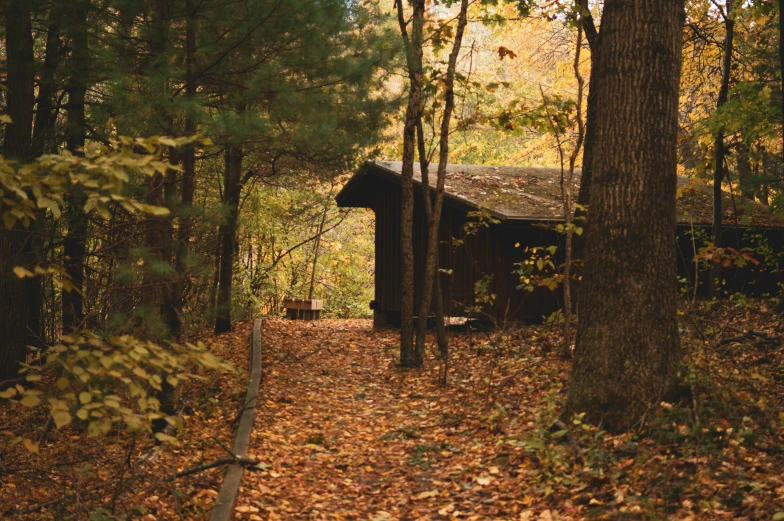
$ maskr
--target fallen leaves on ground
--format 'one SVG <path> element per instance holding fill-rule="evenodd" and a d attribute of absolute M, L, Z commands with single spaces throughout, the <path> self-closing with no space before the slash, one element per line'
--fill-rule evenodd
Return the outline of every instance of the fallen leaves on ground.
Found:
<path fill-rule="evenodd" d="M 38 441 L 46 421 L 44 408 L 30 409 L 5 405 L 0 411 L 0 519 L 62 520 L 67 519 L 107 521 L 117 519 L 163 520 L 173 519 L 207 519 L 221 485 L 225 466 L 173 480 L 174 473 L 227 456 L 220 444 L 231 447 L 236 426 L 234 422 L 246 390 L 250 324 L 243 324 L 228 334 L 217 336 L 203 334 L 198 337 L 209 346 L 212 353 L 227 360 L 240 370 L 235 374 L 207 374 L 207 379 L 188 382 L 178 390 L 178 409 L 185 422 L 185 430 L 177 434 L 181 445 L 157 444 L 147 434 L 134 441 L 122 430 L 95 438 L 72 425 L 58 430 L 52 429 L 39 446 L 39 455 L 9 444 L 7 440 L 16 435 Z"/>
<path fill-rule="evenodd" d="M 250 456 L 263 463 L 245 473 L 234 515 L 236 519 L 414 520 L 740 519 L 784 519 L 784 379 L 783 324 L 768 301 L 701 303 L 679 313 L 684 357 L 681 394 L 650 412 L 639 432 L 613 437 L 575 417 L 557 422 L 572 363 L 558 359 L 559 328 L 533 325 L 499 332 L 452 332 L 447 386 L 440 385 L 441 364 L 430 345 L 424 370 L 401 370 L 398 366 L 398 330 L 373 331 L 368 320 L 291 321 L 271 318 L 263 323 L 264 377 Z M 133 443 L 122 433 L 93 439 L 71 426 L 52 432 L 37 454 L 0 444 L 0 502 L 3 518 L 20 519 L 207 519 L 222 482 L 222 468 L 167 481 L 176 472 L 226 455 L 218 442 L 230 446 L 248 375 L 244 373 L 194 382 L 180 392 L 187 429 L 179 435 L 182 446 L 156 445 L 146 438 Z M 35 439 L 46 420 L 38 409 L 5 408 L 0 415 L 1 432 Z M 249 323 L 230 334 L 208 339 L 216 353 L 244 368 L 247 362 Z"/>
<path fill-rule="evenodd" d="M 264 375 L 261 405 L 249 455 L 264 462 L 262 471 L 246 473 L 234 518 L 256 520 L 303 519 L 413 520 L 418 519 L 500 519 L 529 520 L 613 519 L 770 519 L 784 508 L 781 332 L 775 315 L 728 304 L 683 312 L 683 344 L 690 357 L 684 366 L 687 396 L 682 403 L 665 403 L 651 414 L 641 432 L 614 437 L 574 419 L 566 425 L 556 422 L 571 364 L 553 356 L 560 338 L 557 329 L 540 326 L 490 333 L 454 333 L 447 387 L 439 384 L 440 362 L 430 353 L 424 370 L 401 370 L 398 366 L 398 330 L 373 331 L 369 321 L 326 320 L 310 322 L 270 319 L 263 325 Z M 765 339 L 764 349 L 751 341 Z"/>

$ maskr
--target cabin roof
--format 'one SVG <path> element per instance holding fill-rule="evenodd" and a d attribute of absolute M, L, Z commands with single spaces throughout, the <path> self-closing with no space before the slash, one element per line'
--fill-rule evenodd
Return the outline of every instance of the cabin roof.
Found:
<path fill-rule="evenodd" d="M 560 187 L 561 170 L 556 168 L 476 165 L 448 164 L 445 186 L 445 197 L 447 202 L 472 210 L 483 208 L 502 221 L 528 220 L 557 220 L 562 218 L 562 201 Z M 402 161 L 367 161 L 347 183 L 336 197 L 339 207 L 373 207 L 374 201 L 372 182 L 374 178 L 384 179 L 395 184 L 400 184 Z M 678 222 L 708 224 L 712 222 L 712 188 L 696 180 L 678 175 Z M 726 224 L 784 226 L 784 221 L 768 213 L 764 205 L 737 195 L 726 193 L 723 207 Z M 421 175 L 420 166 L 417 162 L 414 166 L 414 186 L 421 189 Z M 575 200 L 579 189 L 581 170 L 575 172 L 573 191 Z M 435 185 L 436 165 L 430 165 L 430 187 Z"/>

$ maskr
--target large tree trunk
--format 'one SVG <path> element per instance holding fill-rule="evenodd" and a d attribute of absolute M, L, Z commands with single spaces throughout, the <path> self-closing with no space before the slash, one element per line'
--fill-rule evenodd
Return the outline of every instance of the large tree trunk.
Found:
<path fill-rule="evenodd" d="M 219 273 L 219 285 L 217 293 L 217 313 L 215 327 L 215 333 L 223 333 L 231 330 L 232 287 L 236 229 L 237 227 L 241 184 L 241 172 L 243 155 L 241 147 L 237 145 L 230 145 L 225 153 L 224 190 L 224 197 L 223 204 L 226 214 L 219 230 L 221 249 Z"/>
<path fill-rule="evenodd" d="M 82 155 L 86 140 L 86 124 L 85 103 L 89 63 L 87 31 L 87 14 L 89 10 L 89 0 L 80 0 L 73 3 L 69 16 L 66 32 L 71 42 L 72 56 L 69 68 L 71 72 L 67 87 L 68 101 L 66 108 L 67 117 L 66 142 L 68 150 L 75 155 Z M 67 231 L 63 244 L 64 266 L 75 290 L 63 292 L 62 300 L 63 306 L 62 324 L 64 332 L 81 327 L 84 319 L 84 302 L 83 298 L 84 270 L 88 229 L 88 220 L 83 208 L 86 201 L 86 196 L 81 186 L 73 185 L 69 190 L 65 212 Z"/>
<path fill-rule="evenodd" d="M 6 41 L 6 64 L 7 112 L 13 123 L 6 125 L 2 152 L 7 158 L 21 162 L 29 161 L 32 155 L 32 130 L 34 95 L 34 61 L 30 6 L 28 0 L 9 0 L 3 3 Z M 18 224 L 11 230 L 0 224 L 0 382 L 18 377 L 19 363 L 24 361 L 27 353 L 28 329 L 31 305 L 30 291 L 34 290 L 29 279 L 20 280 L 13 272 L 13 267 L 27 264 L 30 248 L 31 233 Z"/>
<path fill-rule="evenodd" d="M 414 309 L 414 265 L 413 242 L 414 200 L 413 189 L 413 166 L 415 158 L 415 137 L 416 122 L 421 110 L 422 66 L 422 41 L 425 4 L 424 0 L 413 0 L 412 36 L 409 42 L 403 14 L 402 0 L 398 0 L 396 4 L 398 9 L 398 20 L 407 50 L 407 61 L 410 84 L 403 135 L 403 152 L 401 172 L 401 317 L 400 344 L 400 364 L 405 367 L 416 366 L 413 337 L 414 333 L 413 323 Z"/>
<path fill-rule="evenodd" d="M 674 231 L 676 223 L 676 151 L 678 99 L 684 10 L 684 0 L 607 0 L 602 21 L 602 50 L 597 72 L 598 79 L 595 153 L 592 160 L 591 209 L 587 230 L 584 280 L 581 288 L 575 358 L 565 415 L 586 412 L 586 419 L 612 432 L 624 431 L 640 423 L 648 411 L 666 397 L 675 384 L 679 350 L 676 311 L 676 255 Z"/>
<path fill-rule="evenodd" d="M 726 154 L 726 147 L 724 141 L 724 128 L 720 127 L 717 132 L 714 147 L 713 211 L 712 242 L 717 249 L 722 247 L 723 212 L 722 207 L 722 184 L 724 177 L 724 162 Z M 726 13 L 721 14 L 725 17 L 725 36 L 721 83 L 717 103 L 718 110 L 726 103 L 728 96 L 731 68 L 734 30 L 733 11 L 733 0 L 726 0 Z M 710 278 L 710 293 L 712 297 L 720 296 L 722 271 L 720 262 L 712 263 Z"/>

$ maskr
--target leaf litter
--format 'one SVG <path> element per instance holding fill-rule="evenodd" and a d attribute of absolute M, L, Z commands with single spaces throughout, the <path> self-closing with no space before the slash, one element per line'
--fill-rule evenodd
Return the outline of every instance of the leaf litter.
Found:
<path fill-rule="evenodd" d="M 758 303 L 744 308 L 727 303 L 682 310 L 683 346 L 688 358 L 683 366 L 684 385 L 679 399 L 662 403 L 637 432 L 615 437 L 581 422 L 579 416 L 562 423 L 558 417 L 572 363 L 554 357 L 560 336 L 558 327 L 530 326 L 505 331 L 452 333 L 448 386 L 439 385 L 439 363 L 431 340 L 424 370 L 402 370 L 398 367 L 399 331 L 372 329 L 369 320 L 290 321 L 272 318 L 263 324 L 264 374 L 262 395 L 249 455 L 265 464 L 244 477 L 235 513 L 235 519 L 265 520 L 296 519 L 380 520 L 449 519 L 569 520 L 576 519 L 784 519 L 784 476 L 781 330 L 777 316 Z"/>
<path fill-rule="evenodd" d="M 190 381 L 178 388 L 176 406 L 185 426 L 182 432 L 176 433 L 179 445 L 158 444 L 148 435 L 139 435 L 135 441 L 119 427 L 105 436 L 92 437 L 76 425 L 51 430 L 44 436 L 40 435 L 47 421 L 44 407 L 28 408 L 4 404 L 0 410 L 0 519 L 60 520 L 71 519 L 110 520 L 121 519 L 162 520 L 207 519 L 222 483 L 225 465 L 174 479 L 174 475 L 227 456 L 226 450 L 233 442 L 237 412 L 241 408 L 247 382 L 247 365 L 250 324 L 242 324 L 231 333 L 217 336 L 205 332 L 197 336 L 209 346 L 212 353 L 230 362 L 239 370 L 235 373 L 209 373 L 205 379 Z M 37 454 L 6 443 L 12 436 L 22 436 L 31 440 L 41 440 Z"/>
<path fill-rule="evenodd" d="M 401 370 L 398 366 L 398 331 L 372 329 L 369 320 L 290 321 L 270 318 L 263 325 L 264 378 L 249 457 L 259 462 L 245 474 L 234 515 L 236 519 L 480 520 L 661 519 L 784 519 L 784 354 L 781 349 L 784 327 L 768 302 L 740 300 L 681 308 L 680 319 L 685 360 L 681 370 L 684 383 L 678 397 L 652 411 L 638 432 L 613 437 L 574 418 L 558 420 L 572 363 L 553 356 L 560 341 L 559 326 L 529 326 L 502 331 L 452 333 L 448 386 L 439 385 L 440 363 L 430 345 L 424 370 Z M 223 466 L 171 480 L 174 474 L 226 456 L 245 389 L 249 323 L 228 334 L 202 337 L 217 353 L 243 370 L 192 383 L 180 390 L 178 402 L 186 423 L 180 446 L 156 445 L 147 437 L 132 441 L 121 432 L 92 438 L 72 425 L 48 433 L 37 454 L 0 444 L 0 516 L 11 519 L 208 519 L 223 478 Z M 20 435 L 36 440 L 46 419 L 39 408 L 7 407 L 0 411 L 3 436 Z"/>

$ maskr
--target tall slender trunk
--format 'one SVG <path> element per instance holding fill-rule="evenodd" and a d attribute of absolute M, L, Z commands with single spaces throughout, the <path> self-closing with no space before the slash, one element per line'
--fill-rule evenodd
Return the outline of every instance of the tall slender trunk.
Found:
<path fill-rule="evenodd" d="M 409 93 L 403 135 L 403 152 L 401 172 L 401 317 L 400 344 L 400 364 L 405 367 L 414 367 L 416 364 L 413 339 L 414 333 L 413 323 L 414 309 L 414 265 L 413 242 L 414 203 L 413 186 L 413 166 L 415 158 L 415 131 L 417 118 L 421 111 L 422 67 L 422 47 L 425 4 L 425 0 L 413 0 L 412 34 L 409 40 L 403 13 L 403 0 L 397 0 L 398 23 L 406 45 L 409 82 Z"/>
<path fill-rule="evenodd" d="M 576 107 L 576 116 L 578 127 L 578 137 L 569 158 L 569 168 L 566 180 L 562 179 L 561 186 L 565 226 L 565 255 L 563 277 L 564 314 L 564 338 L 561 353 L 566 358 L 571 358 L 572 328 L 572 275 L 573 237 L 574 231 L 572 213 L 572 191 L 576 160 L 583 142 L 584 134 L 584 126 L 582 116 L 582 106 L 584 82 L 580 70 L 580 59 L 582 47 L 583 27 L 582 20 L 585 8 L 581 6 L 581 10 L 579 14 L 576 47 L 573 65 L 574 73 L 578 83 L 578 91 Z"/>
<path fill-rule="evenodd" d="M 769 205 L 769 185 L 767 181 L 775 173 L 769 171 L 770 162 L 769 159 L 769 154 L 765 148 L 761 146 L 761 162 L 762 176 L 766 181 L 766 182 L 762 184 L 756 194 L 757 200 L 766 206 Z M 784 301 L 784 293 L 782 293 L 782 301 Z"/>
<path fill-rule="evenodd" d="M 36 112 L 33 133 L 33 156 L 37 157 L 46 153 L 56 153 L 55 134 L 54 136 L 56 116 L 54 109 L 56 86 L 55 76 L 61 53 L 61 45 L 60 24 L 58 18 L 59 13 L 52 8 L 49 15 L 50 21 L 48 26 L 44 61 L 39 84 L 39 90 L 36 105 Z"/>
<path fill-rule="evenodd" d="M 437 342 L 441 359 L 443 364 L 442 383 L 446 382 L 446 371 L 449 352 L 445 323 L 445 317 L 440 277 L 436 270 L 433 280 L 433 302 L 436 325 Z M 417 144 L 423 188 L 423 201 L 426 221 L 430 222 L 432 211 L 432 205 L 428 171 L 429 167 L 429 162 L 426 151 L 422 120 L 421 115 L 416 122 Z M 436 249 L 435 265 L 439 266 L 438 249 Z M 417 338 L 417 342 L 424 336 L 420 328 Z"/>
<path fill-rule="evenodd" d="M 431 213 L 428 217 L 428 237 L 424 271 L 423 276 L 422 299 L 420 304 L 418 329 L 414 354 L 415 358 L 415 365 L 419 366 L 423 365 L 427 322 L 433 290 L 433 279 L 436 274 L 438 247 L 438 231 L 443 202 L 444 190 L 449 153 L 449 133 L 452 113 L 454 108 L 454 87 L 455 71 L 467 20 L 468 0 L 462 0 L 460 8 L 453 46 L 449 56 L 446 74 L 444 81 L 444 104 L 439 139 L 439 161 L 437 171 L 435 199 Z M 426 204 L 429 205 L 430 191 L 427 185 L 423 191 Z"/>
<path fill-rule="evenodd" d="M 241 146 L 237 145 L 230 145 L 225 152 L 224 187 L 224 196 L 223 203 L 225 215 L 223 224 L 221 224 L 219 233 L 221 246 L 221 254 L 219 272 L 219 285 L 217 293 L 217 313 L 215 327 L 216 334 L 231 331 L 232 285 L 236 230 L 237 226 L 240 195 L 241 191 L 241 173 L 243 154 Z"/>
<path fill-rule="evenodd" d="M 684 13 L 684 0 L 606 0 L 602 20 L 602 49 L 596 73 L 600 79 L 597 95 L 596 143 L 592 164 L 590 224 L 587 229 L 584 278 L 581 286 L 576 346 L 565 417 L 570 420 L 573 413 L 585 413 L 585 420 L 612 432 L 628 430 L 644 421 L 649 411 L 665 399 L 676 383 L 679 351 L 676 299 L 676 247 L 674 233 L 676 217 L 678 100 Z"/>
<path fill-rule="evenodd" d="M 30 5 L 28 0 L 7 0 L 3 6 L 4 12 L 6 60 L 7 115 L 11 117 L 12 123 L 6 125 L 2 152 L 7 158 L 24 163 L 32 158 L 32 134 L 34 91 L 34 60 Z M 28 264 L 29 242 L 32 238 L 30 231 L 18 224 L 10 230 L 0 225 L 0 318 L 0 382 L 18 376 L 19 364 L 26 359 L 28 339 L 27 328 L 29 324 L 31 305 L 36 304 L 30 301 L 31 279 L 20 280 L 13 272 L 13 267 Z"/>
<path fill-rule="evenodd" d="M 172 304 L 175 310 L 181 318 L 185 303 L 185 292 L 190 279 L 190 246 L 193 223 L 193 203 L 195 187 L 195 146 L 188 145 L 182 149 L 182 166 L 181 197 L 178 210 L 179 224 L 179 232 L 175 258 L 176 274 L 176 279 L 172 288 Z M 186 49 L 185 62 L 186 70 L 185 79 L 186 83 L 185 94 L 189 108 L 185 115 L 184 131 L 186 136 L 193 136 L 196 131 L 195 119 L 190 106 L 195 97 L 197 84 L 194 80 L 194 65 L 196 42 L 196 16 L 193 0 L 186 0 Z M 186 328 L 180 319 L 180 333 Z"/>
<path fill-rule="evenodd" d="M 152 18 L 150 41 L 150 63 L 152 72 L 150 84 L 154 98 L 153 108 L 159 126 L 166 132 L 172 131 L 174 118 L 169 102 L 170 98 L 168 70 L 170 33 L 174 17 L 171 11 L 171 6 L 167 0 L 155 0 Z M 177 187 L 177 172 L 168 168 L 163 174 L 157 173 L 148 181 L 147 203 L 158 206 L 166 206 L 170 212 L 165 216 L 149 216 L 146 238 L 146 245 L 152 260 L 162 266 L 169 265 L 175 260 L 177 246 L 174 242 L 174 231 L 173 220 L 178 210 Z M 156 269 L 154 273 L 145 273 L 149 280 L 148 289 L 145 293 L 145 304 L 154 314 L 154 318 L 161 321 L 166 328 L 157 335 L 168 339 L 179 340 L 182 324 L 177 293 L 178 284 L 176 270 Z M 177 150 L 171 147 L 168 151 L 168 161 L 176 165 L 180 159 Z"/>
<path fill-rule="evenodd" d="M 170 167 L 166 172 L 163 183 L 163 192 L 165 205 L 170 211 L 169 216 L 161 218 L 159 223 L 164 239 L 162 251 L 164 259 L 168 262 L 174 261 L 176 266 L 179 241 L 175 242 L 174 231 L 172 221 L 178 210 L 179 202 L 177 193 L 178 171 Z M 181 335 L 183 324 L 181 310 L 181 274 L 175 269 L 173 273 L 168 275 L 165 282 L 163 296 L 163 310 L 162 314 L 170 336 L 174 341 L 178 341 Z M 179 165 L 181 160 L 179 152 L 172 146 L 169 150 L 169 164 L 174 165 Z"/>
<path fill-rule="evenodd" d="M 746 142 L 742 141 L 737 144 L 737 165 L 739 188 L 743 197 L 749 199 L 753 199 L 759 185 L 755 186 L 755 182 L 752 178 L 753 176 L 751 163 L 749 155 L 750 153 L 749 146 Z"/>
<path fill-rule="evenodd" d="M 597 73 L 600 48 L 600 35 L 595 26 L 588 4 L 587 0 L 579 0 L 578 4 L 582 10 L 582 25 L 591 55 L 591 66 L 589 76 L 589 88 L 586 103 L 586 117 L 584 133 L 582 167 L 580 186 L 577 199 L 578 206 L 574 213 L 576 223 L 587 226 L 587 214 L 589 206 L 591 184 L 592 180 L 592 167 L 596 138 L 597 97 L 599 78 Z M 585 241 L 585 233 L 575 238 L 573 246 L 572 256 L 578 269 L 582 267 L 582 262 L 584 257 Z M 578 282 L 574 287 L 580 287 Z"/>
<path fill-rule="evenodd" d="M 713 205 L 713 221 L 712 240 L 715 248 L 722 248 L 723 213 L 722 208 L 722 184 L 724 177 L 724 163 L 726 152 L 726 148 L 724 140 L 724 128 L 720 127 L 717 132 L 714 147 Z M 724 50 L 722 66 L 722 78 L 717 103 L 718 110 L 727 102 L 730 80 L 734 31 L 733 10 L 733 0 L 726 0 L 726 12 L 722 13 L 725 24 L 725 31 Z M 713 263 L 710 276 L 710 293 L 712 297 L 720 296 L 722 271 L 720 263 Z"/>
<path fill-rule="evenodd" d="M 324 228 L 329 207 L 329 205 L 325 204 L 322 214 L 314 247 L 314 253 L 313 264 L 309 289 L 308 299 L 312 299 L 314 291 L 319 253 L 321 238 Z"/>
<path fill-rule="evenodd" d="M 71 74 L 66 91 L 68 95 L 66 137 L 66 144 L 69 151 L 76 155 L 82 155 L 86 140 L 86 121 L 85 106 L 89 68 L 89 52 L 87 32 L 87 16 L 90 6 L 89 0 L 75 0 L 69 13 L 68 22 L 65 31 L 70 40 L 72 52 L 70 67 Z M 63 310 L 62 319 L 63 331 L 67 332 L 80 327 L 84 319 L 84 270 L 88 229 L 88 221 L 83 209 L 86 200 L 86 196 L 81 186 L 75 184 L 70 187 L 67 195 L 65 212 L 67 231 L 63 242 L 64 268 L 74 286 L 74 290 L 63 292 L 62 298 Z"/>

